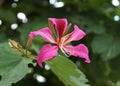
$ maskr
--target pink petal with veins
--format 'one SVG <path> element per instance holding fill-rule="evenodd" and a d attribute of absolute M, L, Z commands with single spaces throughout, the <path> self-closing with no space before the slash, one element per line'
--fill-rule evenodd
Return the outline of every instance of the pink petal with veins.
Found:
<path fill-rule="evenodd" d="M 43 46 L 38 54 L 38 60 L 37 61 L 40 67 L 42 67 L 42 62 L 47 61 L 45 60 L 49 60 L 58 55 L 58 51 L 57 53 L 58 49 L 58 47 L 57 46 L 53 46 L 49 44 L 47 44 Z"/>
<path fill-rule="evenodd" d="M 86 35 L 84 31 L 80 29 L 79 29 L 77 25 L 74 25 L 74 31 L 69 34 L 65 36 L 64 44 L 65 42 L 65 44 L 70 42 L 73 41 L 77 41 L 81 39 Z M 64 38 L 64 37 L 63 36 L 63 38 Z"/>
<path fill-rule="evenodd" d="M 66 19 L 64 18 L 59 19 L 55 18 L 49 18 L 49 22 L 50 20 L 54 26 L 55 24 L 55 28 L 58 34 L 59 38 L 60 40 L 62 36 L 65 31 L 66 31 L 68 23 Z"/>
<path fill-rule="evenodd" d="M 38 35 L 42 36 L 45 41 L 53 43 L 55 43 L 57 42 L 53 39 L 52 34 L 52 33 L 49 28 L 45 27 L 47 28 L 43 28 L 41 29 L 36 31 L 30 32 L 29 37 L 33 39 L 35 35 L 36 36 Z"/>
<path fill-rule="evenodd" d="M 84 44 L 80 44 L 76 46 L 68 45 L 70 46 L 64 46 L 63 48 L 67 54 L 75 56 L 80 58 L 84 58 L 86 63 L 90 63 L 90 60 L 88 54 L 88 49 Z"/>

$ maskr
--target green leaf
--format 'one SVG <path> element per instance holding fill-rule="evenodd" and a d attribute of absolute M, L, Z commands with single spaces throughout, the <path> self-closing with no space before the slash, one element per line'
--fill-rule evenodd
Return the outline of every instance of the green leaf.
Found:
<path fill-rule="evenodd" d="M 120 50 L 119 46 L 120 44 L 120 40 L 116 40 L 112 37 L 109 35 L 98 35 L 100 36 L 96 36 L 93 40 L 92 45 L 92 49 L 94 53 L 102 54 L 101 55 L 102 59 L 105 60 L 109 60 L 116 57 L 116 56 L 120 54 Z"/>
<path fill-rule="evenodd" d="M 67 86 L 91 86 L 87 84 L 88 81 L 85 76 L 77 67 L 74 63 L 67 58 L 59 55 L 59 56 L 56 57 L 51 60 L 50 60 L 46 62 L 50 67 L 51 69 L 60 80 Z"/>
<path fill-rule="evenodd" d="M 0 86 L 11 86 L 12 83 L 15 83 L 25 77 L 25 75 L 31 71 L 31 70 L 28 66 L 29 63 L 32 63 L 32 60 L 25 58 L 19 54 L 17 53 L 9 47 L 8 43 L 1 43 L 0 46 L 0 74 L 1 78 L 0 82 Z"/>

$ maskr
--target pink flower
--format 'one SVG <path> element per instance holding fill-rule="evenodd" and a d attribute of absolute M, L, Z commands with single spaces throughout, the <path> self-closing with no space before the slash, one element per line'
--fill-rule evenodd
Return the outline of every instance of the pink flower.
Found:
<path fill-rule="evenodd" d="M 74 25 L 74 30 L 70 33 L 66 35 L 65 35 L 69 28 L 70 28 L 71 24 L 68 25 L 68 23 L 66 19 L 64 18 L 59 19 L 53 18 L 49 18 L 48 21 L 50 29 L 47 27 L 41 29 L 33 32 L 30 32 L 29 37 L 31 39 L 35 38 L 33 37 L 39 35 L 43 37 L 43 38 L 46 42 L 50 42 L 54 44 L 53 47 L 51 44 L 47 44 L 43 46 L 38 54 L 38 60 L 37 60 L 40 67 L 42 67 L 42 62 L 47 61 L 45 60 L 49 60 L 58 55 L 58 49 L 60 49 L 66 56 L 70 56 L 72 55 L 80 58 L 84 58 L 86 63 L 90 63 L 90 60 L 88 54 L 88 49 L 84 44 L 80 44 L 76 46 L 68 45 L 67 45 L 68 43 L 73 41 L 77 41 L 81 39 L 86 35 L 85 32 L 80 29 L 79 29 L 77 25 Z"/>

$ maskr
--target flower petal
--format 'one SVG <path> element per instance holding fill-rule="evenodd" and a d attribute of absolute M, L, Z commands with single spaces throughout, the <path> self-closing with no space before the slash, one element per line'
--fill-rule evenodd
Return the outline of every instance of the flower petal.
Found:
<path fill-rule="evenodd" d="M 38 54 L 38 60 L 37 61 L 40 67 L 42 67 L 42 62 L 44 62 L 44 61 L 52 59 L 55 55 L 56 57 L 58 53 L 57 50 L 58 52 L 58 47 L 57 46 L 53 46 L 49 44 L 47 44 L 43 46 Z"/>
<path fill-rule="evenodd" d="M 76 46 L 70 46 L 72 45 L 67 46 L 63 46 L 63 48 L 68 55 L 72 55 L 77 57 L 84 58 L 86 63 L 90 63 L 90 60 L 88 54 L 88 49 L 84 44 L 80 44 Z"/>
<path fill-rule="evenodd" d="M 50 21 L 52 25 L 51 26 L 55 25 L 55 28 L 58 34 L 59 38 L 60 40 L 62 36 L 66 30 L 68 23 L 66 19 L 64 18 L 59 19 L 53 18 L 52 18 L 47 19 Z"/>
<path fill-rule="evenodd" d="M 29 37 L 33 39 L 35 35 L 36 36 L 38 35 L 42 36 L 45 41 L 53 43 L 55 43 L 57 42 L 53 39 L 52 34 L 52 33 L 49 28 L 45 27 L 47 28 L 43 28 L 41 29 L 36 31 L 30 32 Z"/>
<path fill-rule="evenodd" d="M 68 43 L 72 41 L 77 41 L 81 39 L 86 35 L 85 32 L 80 29 L 79 29 L 77 25 L 74 25 L 74 31 L 67 35 L 62 38 L 64 40 L 64 44 Z"/>

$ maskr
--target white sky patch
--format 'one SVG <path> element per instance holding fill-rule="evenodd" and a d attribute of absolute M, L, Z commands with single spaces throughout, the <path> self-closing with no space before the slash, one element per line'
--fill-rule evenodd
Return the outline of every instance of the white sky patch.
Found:
<path fill-rule="evenodd" d="M 14 0 L 14 2 L 18 2 L 20 0 Z"/>
<path fill-rule="evenodd" d="M 26 15 L 24 13 L 20 12 L 17 14 L 17 18 L 20 19 L 25 19 L 26 17 Z"/>
<path fill-rule="evenodd" d="M 120 19 L 120 17 L 117 15 L 114 16 L 114 21 L 119 21 Z"/>
<path fill-rule="evenodd" d="M 14 30 L 18 28 L 18 24 L 14 23 L 15 24 L 11 24 L 11 29 Z"/>
<path fill-rule="evenodd" d="M 13 3 L 11 4 L 12 8 L 16 8 L 17 7 L 17 3 Z"/>
<path fill-rule="evenodd" d="M 20 11 L 17 15 L 17 18 L 21 20 L 22 20 L 23 23 L 27 23 L 28 21 L 28 20 L 25 14 L 21 12 Z"/>
<path fill-rule="evenodd" d="M 28 19 L 26 18 L 22 20 L 23 23 L 27 23 L 28 21 Z"/>
<path fill-rule="evenodd" d="M 50 68 L 46 63 L 45 68 L 46 70 L 50 70 Z"/>
<path fill-rule="evenodd" d="M 112 4 L 115 6 L 119 6 L 120 3 L 119 0 L 112 0 Z"/>
<path fill-rule="evenodd" d="M 60 8 L 64 6 L 64 2 L 57 2 L 55 3 L 54 4 L 55 9 L 56 8 Z"/>
<path fill-rule="evenodd" d="M 56 8 L 60 8 L 64 6 L 64 2 L 59 2 L 56 0 L 48 0 L 50 1 L 48 2 Z"/>
<path fill-rule="evenodd" d="M 2 25 L 2 20 L 0 20 L 0 25 Z"/>
<path fill-rule="evenodd" d="M 45 83 L 46 82 L 46 78 L 41 75 L 35 74 L 34 76 L 39 83 Z"/>
<path fill-rule="evenodd" d="M 53 5 L 58 1 L 56 0 L 49 0 L 49 3 Z"/>

